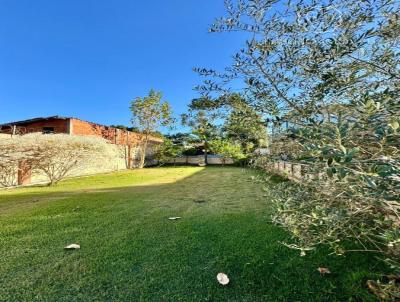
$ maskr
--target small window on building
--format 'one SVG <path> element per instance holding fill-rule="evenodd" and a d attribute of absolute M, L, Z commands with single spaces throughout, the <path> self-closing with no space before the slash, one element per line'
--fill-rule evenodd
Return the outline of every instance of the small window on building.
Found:
<path fill-rule="evenodd" d="M 53 134 L 54 132 L 54 127 L 43 127 L 43 131 L 42 129 L 43 134 Z"/>

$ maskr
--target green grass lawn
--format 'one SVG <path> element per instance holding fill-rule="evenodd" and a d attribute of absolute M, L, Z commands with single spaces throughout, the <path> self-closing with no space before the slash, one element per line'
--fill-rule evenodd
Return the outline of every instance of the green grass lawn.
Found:
<path fill-rule="evenodd" d="M 284 247 L 280 242 L 290 239 L 285 231 L 271 223 L 269 219 L 270 204 L 263 195 L 261 184 L 251 181 L 252 171 L 231 167 L 178 167 L 137 170 L 67 180 L 54 187 L 35 187 L 0 191 L 0 301 L 375 301 L 364 287 L 366 279 L 377 277 L 369 272 L 380 270 L 374 258 L 363 255 L 350 255 L 345 257 L 327 256 L 320 250 L 299 258 L 299 252 Z M 219 271 L 229 275 L 231 283 L 225 287 L 218 284 L 215 277 Z M 66 251 L 62 248 L 69 243 L 79 243 L 82 249 L 75 251 Z M 316 270 L 319 266 L 328 267 L 333 274 L 322 276 Z M 181 216 L 182 220 L 168 221 L 169 216 Z"/>

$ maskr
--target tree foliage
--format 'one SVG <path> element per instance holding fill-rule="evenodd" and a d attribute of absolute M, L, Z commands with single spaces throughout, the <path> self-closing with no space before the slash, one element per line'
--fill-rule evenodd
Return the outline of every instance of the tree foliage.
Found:
<path fill-rule="evenodd" d="M 286 245 L 305 251 L 314 248 L 320 244 L 328 244 L 337 254 L 344 254 L 349 248 L 349 241 L 357 246 L 355 250 L 374 252 L 381 256 L 395 269 L 399 270 L 400 233 L 399 206 L 400 176 L 399 166 L 400 66 L 400 5 L 399 1 L 383 0 L 361 1 L 353 0 L 303 1 L 249 0 L 225 1 L 227 15 L 217 20 L 211 28 L 212 32 L 243 32 L 247 38 L 246 45 L 234 55 L 233 63 L 221 72 L 202 68 L 195 69 L 207 79 L 196 89 L 206 98 L 230 94 L 230 83 L 241 81 L 244 93 L 257 113 L 269 115 L 268 119 L 278 126 L 284 121 L 290 130 L 272 141 L 270 160 L 274 160 L 284 153 L 295 161 L 306 165 L 312 178 L 298 186 L 285 182 L 269 192 L 269 197 L 276 201 L 277 211 L 273 219 L 291 231 L 296 242 Z"/>
<path fill-rule="evenodd" d="M 228 94 L 231 80 L 242 79 L 246 93 L 259 111 L 282 116 L 292 111 L 298 116 L 291 121 L 303 122 L 308 120 L 332 103 L 343 102 L 362 97 L 366 90 L 374 89 L 384 90 L 399 82 L 398 70 L 399 54 L 398 50 L 399 24 L 399 4 L 394 1 L 379 0 L 369 1 L 343 0 L 318 1 L 288 1 L 263 0 L 259 1 L 226 1 L 227 16 L 217 20 L 209 30 L 213 32 L 235 32 L 240 31 L 248 34 L 247 44 L 234 55 L 234 62 L 222 72 L 201 68 L 196 69 L 199 73 L 207 78 L 203 85 L 196 87 L 205 98 L 214 92 Z"/>
<path fill-rule="evenodd" d="M 192 100 L 189 106 L 191 112 L 207 112 L 208 120 L 212 122 L 215 129 L 214 133 L 221 138 L 230 140 L 232 144 L 238 144 L 242 147 L 242 152 L 250 156 L 256 148 L 262 147 L 266 147 L 268 143 L 268 137 L 266 123 L 262 115 L 255 110 L 244 96 L 238 93 L 232 93 L 230 94 L 222 95 L 216 98 L 204 97 Z M 216 123 L 218 120 L 218 126 Z"/>
<path fill-rule="evenodd" d="M 157 159 L 160 164 L 164 164 L 168 163 L 173 160 L 177 157 L 181 155 L 183 150 L 183 146 L 174 143 L 171 139 L 165 138 L 164 139 L 163 143 L 159 146 L 158 147 L 155 153 L 155 159 Z"/>
<path fill-rule="evenodd" d="M 187 147 L 194 143 L 198 143 L 200 142 L 199 138 L 189 133 L 178 132 L 178 133 L 173 134 L 165 135 L 166 138 L 172 141 L 175 145 L 183 147 Z"/>
<path fill-rule="evenodd" d="M 234 94 L 230 96 L 230 109 L 226 119 L 225 120 L 222 131 L 225 137 L 235 143 L 240 145 L 242 149 L 242 152 L 248 155 L 253 153 L 256 148 L 261 147 L 266 147 L 268 144 L 268 137 L 266 123 L 253 107 L 249 105 L 243 97 L 238 94 Z"/>
<path fill-rule="evenodd" d="M 207 163 L 207 155 L 209 151 L 209 142 L 214 138 L 218 137 L 218 128 L 215 123 L 217 116 L 212 113 L 206 111 L 202 109 L 200 110 L 196 109 L 192 109 L 186 114 L 182 114 L 181 118 L 182 120 L 182 124 L 191 128 L 191 132 L 199 141 L 203 143 L 204 151 L 204 159 L 206 165 Z"/>
<path fill-rule="evenodd" d="M 140 161 L 138 167 L 143 168 L 145 163 L 146 149 L 151 135 L 158 130 L 159 127 L 164 126 L 168 126 L 173 123 L 172 112 L 171 108 L 168 102 L 162 100 L 162 93 L 150 89 L 148 96 L 135 98 L 131 103 L 132 123 L 139 131 L 141 136 L 140 151 Z"/>
<path fill-rule="evenodd" d="M 228 159 L 233 159 L 231 160 L 237 161 L 242 159 L 245 158 L 245 154 L 244 154 L 240 145 L 238 144 L 233 143 L 229 140 L 219 139 L 215 139 L 217 140 L 212 140 L 209 144 L 210 151 L 221 156 L 222 158 L 222 163 L 225 164 Z"/>

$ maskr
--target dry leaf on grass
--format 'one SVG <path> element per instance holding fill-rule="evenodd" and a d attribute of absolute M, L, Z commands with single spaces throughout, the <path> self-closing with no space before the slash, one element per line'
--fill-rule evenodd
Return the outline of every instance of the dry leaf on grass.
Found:
<path fill-rule="evenodd" d="M 392 274 L 385 276 L 390 280 L 400 283 L 400 275 L 397 275 Z"/>
<path fill-rule="evenodd" d="M 399 282 L 400 278 L 398 275 L 388 275 L 383 279 L 385 279 L 383 283 L 379 281 L 368 280 L 366 283 L 368 290 L 382 301 L 399 301 L 400 286 Z"/>
<path fill-rule="evenodd" d="M 230 281 L 227 275 L 223 273 L 218 273 L 217 278 L 218 282 L 223 285 L 227 285 L 229 282 Z"/>
<path fill-rule="evenodd" d="M 180 217 L 170 217 L 167 219 L 172 220 L 177 220 L 182 218 Z"/>
<path fill-rule="evenodd" d="M 64 247 L 64 249 L 71 250 L 80 249 L 80 245 L 78 244 L 71 244 L 69 245 Z"/>
<path fill-rule="evenodd" d="M 389 296 L 383 291 L 380 285 L 380 284 L 375 281 L 371 280 L 368 280 L 366 284 L 369 291 L 381 300 L 388 300 Z"/>
<path fill-rule="evenodd" d="M 317 269 L 321 275 L 329 274 L 331 273 L 329 269 L 327 268 L 322 267 L 318 267 L 318 269 Z"/>

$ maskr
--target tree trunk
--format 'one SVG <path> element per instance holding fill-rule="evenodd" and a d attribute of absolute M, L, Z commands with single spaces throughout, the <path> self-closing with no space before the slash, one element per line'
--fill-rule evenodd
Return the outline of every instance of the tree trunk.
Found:
<path fill-rule="evenodd" d="M 207 141 L 204 141 L 204 157 L 205 163 L 207 166 L 208 162 L 208 149 L 207 151 L 208 146 Z"/>
<path fill-rule="evenodd" d="M 140 160 L 138 168 L 142 169 L 144 166 L 145 162 L 146 152 L 148 141 L 148 136 L 146 135 L 142 145 L 140 148 Z"/>

